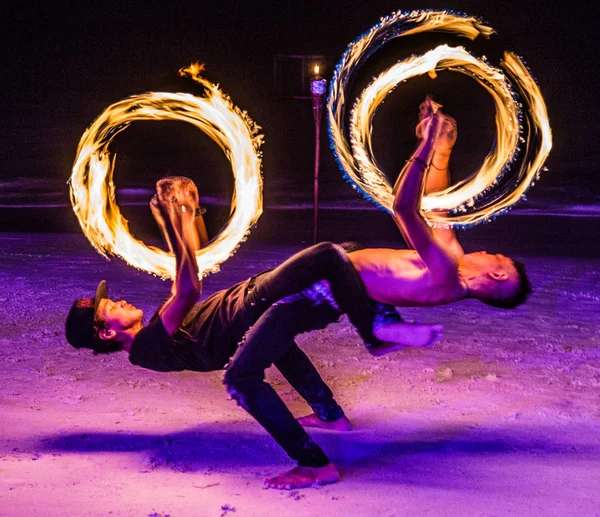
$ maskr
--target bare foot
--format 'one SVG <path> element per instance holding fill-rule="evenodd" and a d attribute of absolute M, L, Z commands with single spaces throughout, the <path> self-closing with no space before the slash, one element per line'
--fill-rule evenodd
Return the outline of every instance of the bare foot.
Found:
<path fill-rule="evenodd" d="M 437 343 L 442 337 L 443 326 L 438 324 L 425 324 L 401 322 L 382 327 L 374 331 L 374 335 L 385 343 L 377 347 L 369 349 L 370 354 L 376 356 L 381 356 L 391 352 L 401 350 L 410 347 L 430 347 Z"/>
<path fill-rule="evenodd" d="M 315 413 L 298 418 L 297 421 L 304 427 L 309 427 L 318 428 L 335 431 L 349 431 L 352 427 L 351 423 L 347 417 L 343 416 L 336 420 L 328 422 L 321 420 L 314 414 Z"/>
<path fill-rule="evenodd" d="M 337 482 L 340 478 L 339 473 L 333 464 L 331 463 L 323 467 L 304 467 L 298 466 L 289 471 L 269 479 L 265 479 L 264 484 L 265 488 L 271 488 L 289 490 L 313 486 L 328 484 Z"/>

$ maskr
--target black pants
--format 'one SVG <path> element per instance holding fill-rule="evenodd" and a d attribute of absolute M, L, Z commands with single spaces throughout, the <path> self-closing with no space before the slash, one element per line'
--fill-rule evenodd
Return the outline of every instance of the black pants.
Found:
<path fill-rule="evenodd" d="M 372 302 L 367 296 L 362 280 L 346 254 L 363 246 L 352 242 L 339 245 L 327 241 L 308 248 L 297 253 L 276 268 L 258 277 L 252 289 L 248 294 L 247 301 L 258 316 L 274 303 L 285 297 L 298 293 L 321 280 L 328 280 L 332 293 L 342 313 L 346 314 L 367 346 L 375 346 L 380 343 L 373 334 L 372 330 L 374 313 Z"/>
<path fill-rule="evenodd" d="M 246 334 L 226 370 L 224 382 L 230 395 L 261 424 L 298 465 L 316 467 L 327 465 L 329 459 L 299 424 L 273 389 L 264 379 L 264 370 L 274 363 L 294 388 L 305 398 L 318 415 L 330 419 L 339 418 L 343 413 L 334 400 L 331 392 L 307 357 L 294 343 L 294 337 L 300 333 L 324 327 L 339 318 L 340 313 L 327 304 L 314 305 L 306 299 L 288 303 L 280 299 L 299 292 L 320 280 L 327 280 L 338 305 L 349 317 L 363 339 L 369 343 L 377 341 L 372 334 L 374 315 L 360 277 L 340 246 L 329 243 L 321 243 L 297 254 L 277 268 L 259 277 L 247 298 L 250 311 L 254 310 L 258 316 L 255 323 Z"/>

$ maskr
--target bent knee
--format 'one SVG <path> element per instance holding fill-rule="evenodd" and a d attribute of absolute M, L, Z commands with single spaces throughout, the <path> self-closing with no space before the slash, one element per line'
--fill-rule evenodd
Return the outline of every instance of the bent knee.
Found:
<path fill-rule="evenodd" d="M 226 369 L 222 381 L 225 388 L 227 392 L 231 394 L 230 392 L 236 390 L 240 386 L 239 376 L 231 369 Z"/>
<path fill-rule="evenodd" d="M 245 393 L 254 390 L 258 382 L 261 383 L 264 377 L 260 375 L 247 375 L 237 371 L 233 368 L 230 368 L 225 371 L 223 378 L 223 383 L 228 393 L 233 392 Z"/>
<path fill-rule="evenodd" d="M 330 241 L 324 241 L 313 246 L 312 249 L 318 252 L 324 253 L 328 252 L 337 251 L 339 247 L 338 245 Z"/>
<path fill-rule="evenodd" d="M 344 249 L 339 245 L 335 243 L 329 241 L 325 241 L 314 246 L 313 248 L 317 254 L 318 253 L 321 258 L 325 257 L 331 260 L 339 261 L 340 257 L 344 257 L 345 253 Z"/>
<path fill-rule="evenodd" d="M 345 253 L 351 253 L 351 252 L 359 250 L 364 249 L 363 245 L 357 242 L 353 241 L 348 241 L 339 244 L 339 247 L 343 249 Z"/>

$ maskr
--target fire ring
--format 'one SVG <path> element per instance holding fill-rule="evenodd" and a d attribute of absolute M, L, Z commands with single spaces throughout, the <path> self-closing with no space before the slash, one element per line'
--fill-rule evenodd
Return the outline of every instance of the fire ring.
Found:
<path fill-rule="evenodd" d="M 371 132 L 372 118 L 378 106 L 399 83 L 412 77 L 445 69 L 463 73 L 473 78 L 492 95 L 496 108 L 496 142 L 479 170 L 466 179 L 444 190 L 424 197 L 421 208 L 430 225 L 458 228 L 466 228 L 489 220 L 506 211 L 523 196 L 539 176 L 552 144 L 552 138 L 545 105 L 537 85 L 520 59 L 513 53 L 505 52 L 501 70 L 473 56 L 463 48 L 442 45 L 420 56 L 414 56 L 399 62 L 375 78 L 359 97 L 351 113 L 347 131 L 345 127 L 345 107 L 353 77 L 371 55 L 393 38 L 428 31 L 450 32 L 472 39 L 480 35 L 489 36 L 493 31 L 476 18 L 442 11 L 400 11 L 385 18 L 350 44 L 336 67 L 330 89 L 328 101 L 329 134 L 332 148 L 339 166 L 347 180 L 365 197 L 388 212 L 392 212 L 392 188 L 383 172 L 378 167 L 371 151 Z M 526 148 L 518 167 L 511 167 L 523 143 Z M 524 134 L 523 117 L 527 134 Z"/>
<path fill-rule="evenodd" d="M 203 98 L 183 93 L 151 92 L 127 98 L 108 107 L 85 132 L 80 140 L 70 180 L 70 195 L 73 209 L 88 240 L 103 256 L 116 255 L 135 267 L 163 278 L 175 278 L 175 257 L 171 254 L 145 244 L 130 234 L 127 221 L 122 215 L 116 202 L 113 178 L 115 156 L 110 153 L 109 145 L 115 136 L 128 127 L 131 122 L 146 120 L 172 120 L 190 123 L 204 132 L 219 145 L 231 163 L 234 177 L 234 191 L 230 217 L 223 231 L 196 255 L 201 277 L 218 270 L 219 265 L 227 259 L 245 239 L 262 213 L 261 137 L 258 133 L 259 127 L 243 112 L 214 84 L 200 77 L 201 66 L 193 65 L 179 72 L 183 75 L 187 75 L 204 86 L 206 94 Z"/>

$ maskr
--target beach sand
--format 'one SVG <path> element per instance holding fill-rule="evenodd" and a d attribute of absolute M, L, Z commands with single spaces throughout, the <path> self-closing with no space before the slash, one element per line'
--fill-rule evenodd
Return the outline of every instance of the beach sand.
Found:
<path fill-rule="evenodd" d="M 505 516 L 600 516 L 600 276 L 597 258 L 598 220 L 573 221 L 562 218 L 522 218 L 510 216 L 466 234 L 468 247 L 510 244 L 512 253 L 526 262 L 535 291 L 528 303 L 511 312 L 494 309 L 472 300 L 444 307 L 403 310 L 403 316 L 445 324 L 444 339 L 432 349 L 406 350 L 380 358 L 371 358 L 346 318 L 324 330 L 300 336 L 299 342 L 332 388 L 355 428 L 349 432 L 310 431 L 343 474 L 338 484 L 292 491 L 262 490 L 263 479 L 291 468 L 293 464 L 263 429 L 228 398 L 221 383 L 222 373 L 159 373 L 132 366 L 124 353 L 95 357 L 89 350 L 73 350 L 64 339 L 64 317 L 74 298 L 91 293 L 100 279 L 108 280 L 112 296 L 126 299 L 151 314 L 168 292 L 169 284 L 126 265 L 119 259 L 108 261 L 95 252 L 80 233 L 0 233 L 0 363 L 3 374 L 0 383 L 0 514 L 7 516 L 272 516 Z M 297 230 L 275 243 L 252 237 L 205 285 L 206 295 L 274 265 L 309 243 Z M 309 408 L 273 368 L 266 375 L 297 417 L 306 414 Z M 323 229 L 327 238 L 346 237 L 341 223 Z M 388 232 L 374 244 L 398 245 Z M 538 227 L 539 235 L 519 233 L 515 230 Z M 595 231 L 587 244 L 581 240 L 586 231 Z"/>

